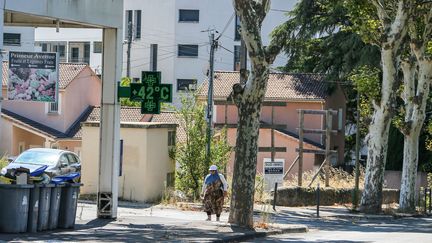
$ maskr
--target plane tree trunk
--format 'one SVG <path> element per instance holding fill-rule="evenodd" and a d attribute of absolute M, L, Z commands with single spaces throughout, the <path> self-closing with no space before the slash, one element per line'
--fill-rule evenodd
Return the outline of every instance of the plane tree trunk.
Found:
<path fill-rule="evenodd" d="M 373 103 L 374 110 L 367 137 L 368 153 L 364 189 L 361 200 L 360 210 L 367 213 L 377 213 L 381 211 L 382 197 L 382 189 L 388 144 L 389 129 L 392 116 L 392 108 L 395 101 L 395 97 L 397 86 L 397 78 L 399 66 L 399 51 L 402 41 L 406 34 L 407 8 L 408 0 L 399 0 L 397 6 L 397 12 L 393 19 L 389 13 L 391 10 L 385 8 L 385 5 L 379 0 L 371 0 L 377 10 L 381 26 L 383 30 L 381 46 L 382 77 L 381 94 L 380 100 L 374 100 Z"/>
<path fill-rule="evenodd" d="M 247 75 L 247 80 L 246 84 L 237 84 L 233 86 L 232 96 L 238 109 L 238 121 L 232 189 L 232 195 L 229 218 L 229 222 L 244 227 L 253 228 L 253 216 L 254 194 L 257 159 L 261 107 L 264 100 L 271 65 L 283 46 L 280 42 L 281 38 L 273 38 L 268 46 L 264 48 L 261 38 L 261 27 L 264 19 L 270 9 L 271 0 L 233 0 L 234 7 L 237 15 L 240 19 L 241 31 L 241 35 L 246 45 L 251 63 L 251 70 Z"/>

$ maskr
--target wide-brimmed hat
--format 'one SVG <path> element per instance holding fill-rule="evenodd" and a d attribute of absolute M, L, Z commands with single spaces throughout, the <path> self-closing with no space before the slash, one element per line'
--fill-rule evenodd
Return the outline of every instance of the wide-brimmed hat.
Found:
<path fill-rule="evenodd" d="M 211 171 L 212 170 L 217 171 L 217 169 L 218 169 L 216 165 L 211 165 L 209 169 Z"/>

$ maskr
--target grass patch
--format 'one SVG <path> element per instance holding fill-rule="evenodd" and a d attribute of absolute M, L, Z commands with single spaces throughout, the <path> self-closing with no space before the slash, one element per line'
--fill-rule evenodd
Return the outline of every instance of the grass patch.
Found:
<path fill-rule="evenodd" d="M 347 172 L 342 169 L 330 167 L 329 180 L 329 186 L 332 188 L 342 189 L 345 188 L 353 188 L 355 185 L 355 169 L 352 174 Z M 303 185 L 309 185 L 317 171 L 316 170 L 312 171 L 308 171 L 303 173 Z M 298 179 L 298 175 L 291 175 L 289 179 L 285 181 L 283 185 L 287 187 L 293 187 L 297 186 Z M 317 177 L 312 184 L 311 187 L 316 187 L 319 181 L 321 187 L 325 186 L 325 176 L 323 170 Z M 359 189 L 363 189 L 364 182 L 365 176 L 365 169 L 362 165 L 360 168 L 359 185 Z"/>

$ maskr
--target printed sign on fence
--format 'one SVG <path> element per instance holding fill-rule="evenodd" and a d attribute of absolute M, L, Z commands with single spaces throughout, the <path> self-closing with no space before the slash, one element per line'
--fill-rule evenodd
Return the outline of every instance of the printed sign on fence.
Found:
<path fill-rule="evenodd" d="M 9 59 L 8 82 L 8 99 L 11 100 L 37 101 L 50 102 L 56 102 L 57 98 L 59 78 L 58 59 L 58 53 L 34 52 L 9 52 Z"/>
<path fill-rule="evenodd" d="M 269 158 L 264 158 L 263 164 L 264 174 L 265 188 L 266 190 L 270 190 L 274 188 L 274 184 L 277 182 L 281 186 L 283 182 L 284 168 L 285 159 L 274 159 L 274 161 L 273 161 Z"/>

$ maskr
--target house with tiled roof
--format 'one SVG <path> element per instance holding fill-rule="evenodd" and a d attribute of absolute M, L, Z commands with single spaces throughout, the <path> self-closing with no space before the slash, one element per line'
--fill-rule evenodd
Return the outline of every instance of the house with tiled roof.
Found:
<path fill-rule="evenodd" d="M 331 136 L 331 149 L 337 151 L 337 155 L 332 158 L 333 165 L 343 164 L 344 148 L 344 127 L 338 123 L 344 124 L 345 118 L 346 100 L 345 95 L 338 85 L 329 85 L 334 83 L 324 80 L 324 75 L 316 74 L 300 74 L 270 73 L 264 102 L 261 112 L 261 125 L 258 144 L 260 148 L 258 154 L 257 163 L 257 172 L 263 173 L 264 160 L 269 160 L 271 156 L 272 126 L 274 130 L 273 134 L 275 151 L 274 158 L 284 160 L 284 172 L 292 165 L 298 154 L 295 149 L 299 147 L 299 137 L 298 133 L 299 121 L 298 109 L 321 110 L 331 109 L 338 111 L 339 117 L 333 117 L 333 129 L 339 132 Z M 228 142 L 235 147 L 237 121 L 238 117 L 237 108 L 232 101 L 231 94 L 233 85 L 239 82 L 239 72 L 216 71 L 214 78 L 214 91 L 213 123 L 216 128 L 226 126 L 228 130 Z M 324 136 L 320 134 L 304 134 L 304 149 L 323 150 L 325 142 Z M 311 170 L 319 166 L 324 159 L 322 154 L 304 153 L 303 166 L 304 171 Z M 311 115 L 305 115 L 304 127 L 312 129 L 325 129 L 323 116 Z M 208 90 L 208 81 L 205 81 L 199 91 L 199 98 L 206 102 Z M 228 173 L 232 172 L 234 157 L 233 153 Z M 293 175 L 297 173 L 297 164 L 289 173 Z"/>
<path fill-rule="evenodd" d="M 93 107 L 100 104 L 101 96 L 101 81 L 99 78 L 87 64 L 59 63 L 59 70 L 58 102 L 54 103 L 21 101 L 17 100 L 7 100 L 8 71 L 8 63 L 3 61 L 2 70 L 3 74 L 2 87 L 3 97 L 6 99 L 2 101 L 2 113 L 0 150 L 3 154 L 16 155 L 25 150 L 34 147 L 48 147 L 66 149 L 74 151 L 80 155 L 81 147 L 81 134 L 80 123 L 86 119 L 93 109 Z"/>

